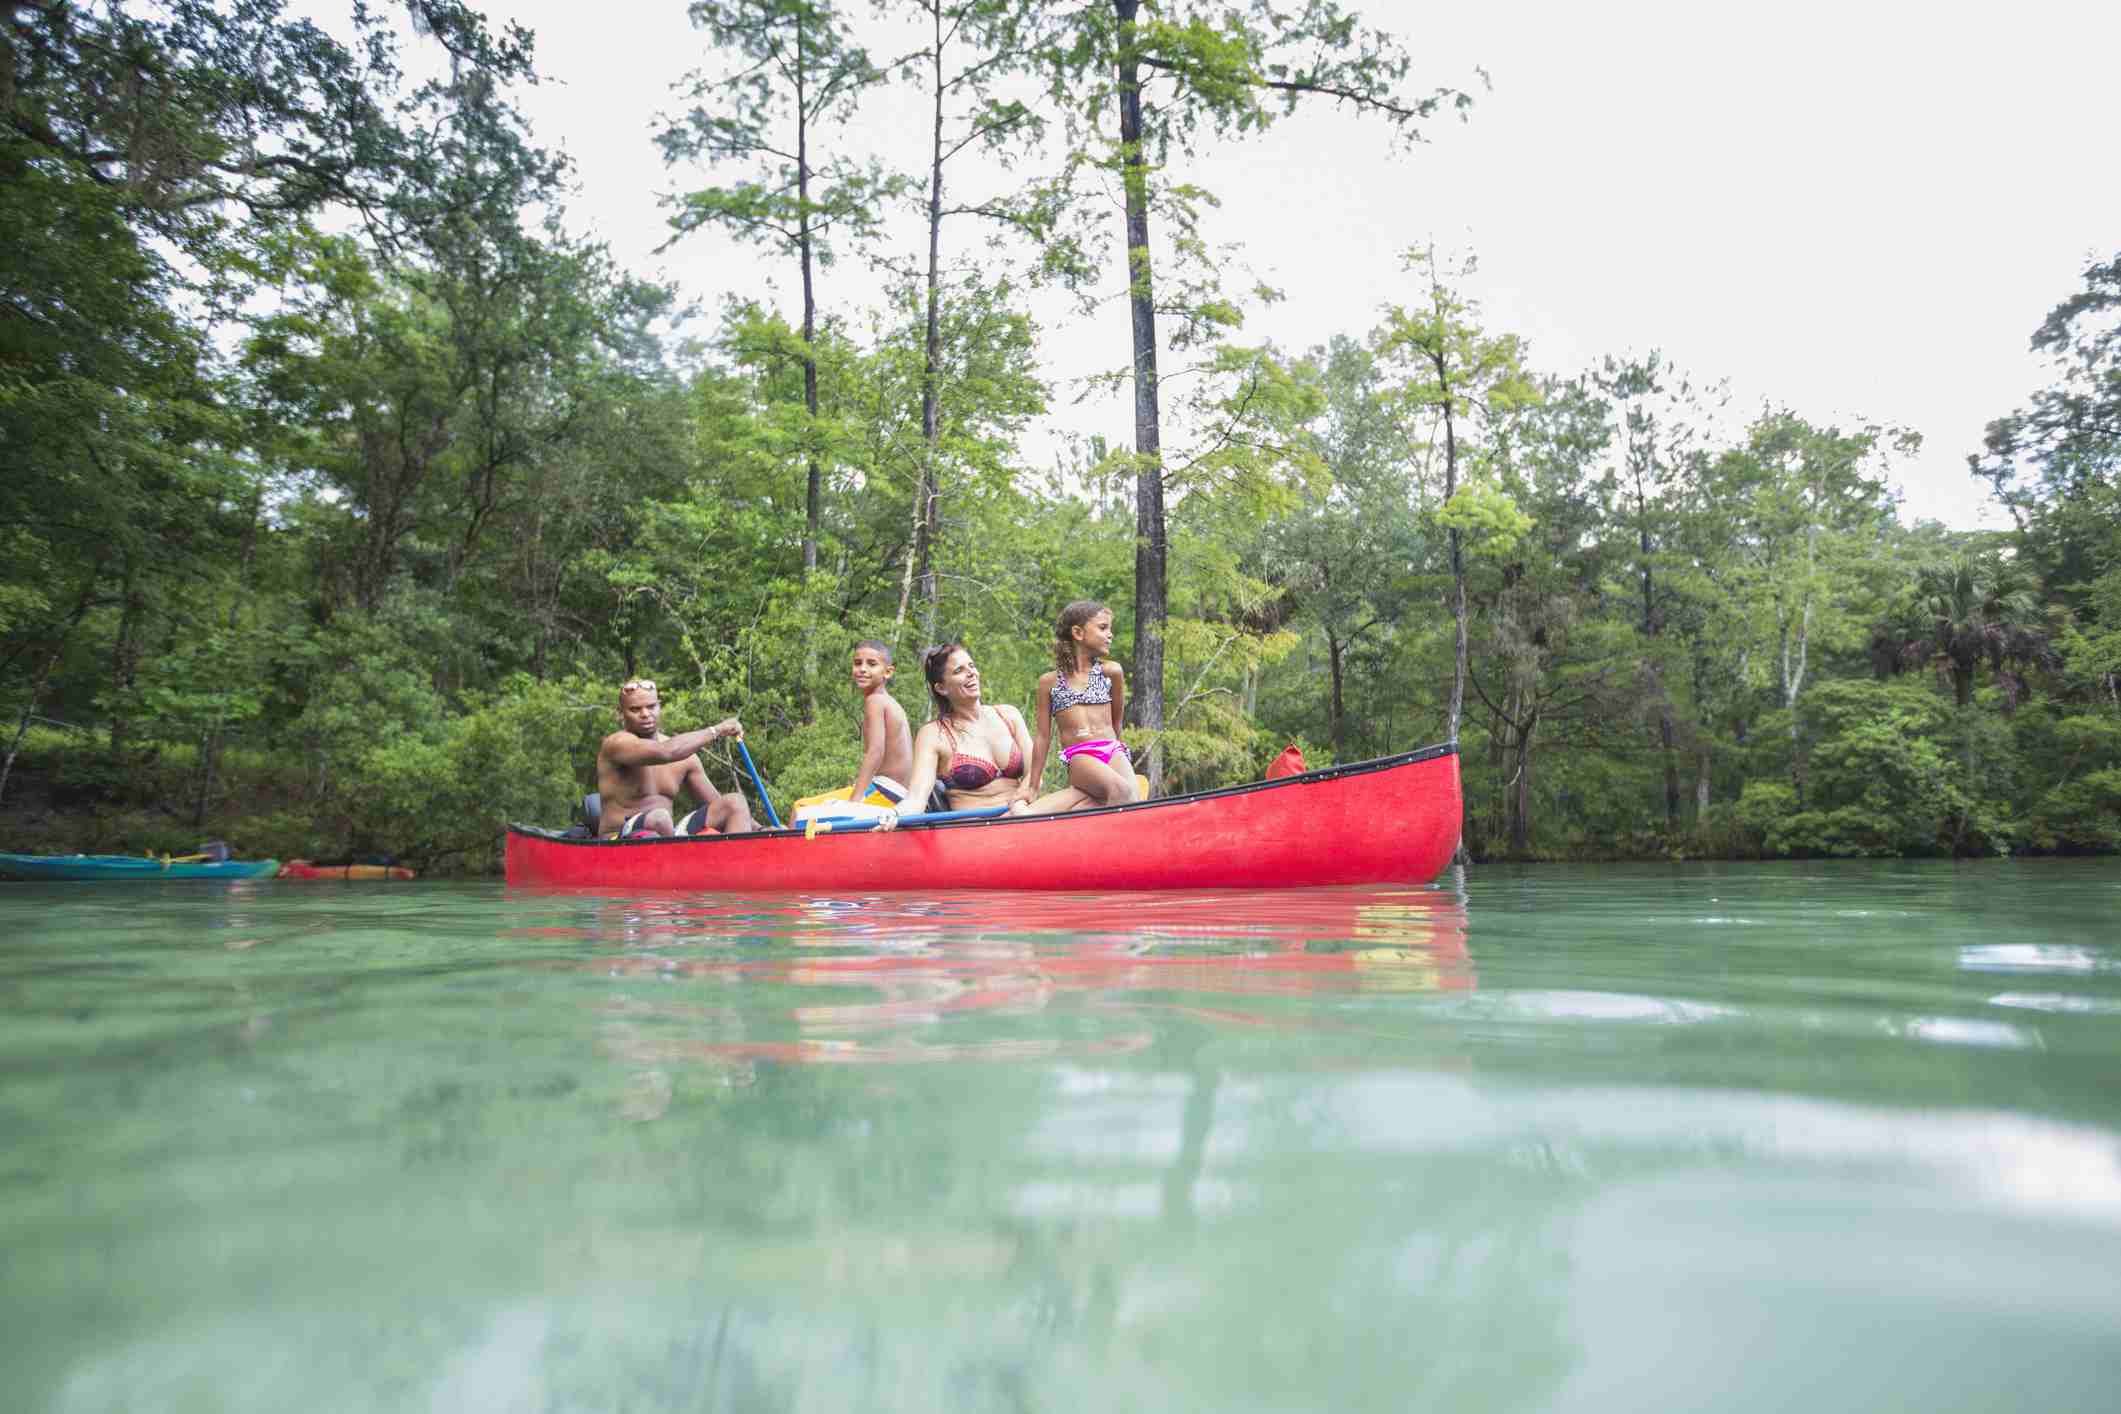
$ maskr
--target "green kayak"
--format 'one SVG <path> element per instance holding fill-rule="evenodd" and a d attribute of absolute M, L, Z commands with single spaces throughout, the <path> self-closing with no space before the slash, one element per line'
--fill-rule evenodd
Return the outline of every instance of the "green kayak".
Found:
<path fill-rule="evenodd" d="M 77 881 L 183 879 L 211 879 L 236 880 L 274 877 L 280 862 L 271 859 L 210 862 L 113 855 L 31 855 L 0 852 L 0 875 L 29 880 L 73 880 Z"/>

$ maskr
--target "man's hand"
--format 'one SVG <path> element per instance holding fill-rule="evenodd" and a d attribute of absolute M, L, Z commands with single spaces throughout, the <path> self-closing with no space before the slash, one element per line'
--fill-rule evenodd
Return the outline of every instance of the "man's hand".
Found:
<path fill-rule="evenodd" d="M 743 737 L 743 729 L 738 719 L 731 717 L 717 724 L 712 728 L 714 739 L 731 738 L 741 741 Z"/>

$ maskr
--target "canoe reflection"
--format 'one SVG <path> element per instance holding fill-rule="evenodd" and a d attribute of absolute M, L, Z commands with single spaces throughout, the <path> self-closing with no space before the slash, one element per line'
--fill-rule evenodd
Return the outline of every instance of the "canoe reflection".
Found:
<path fill-rule="evenodd" d="M 943 899 L 659 897 L 598 901 L 582 936 L 612 950 L 588 965 L 619 979 L 684 979 L 748 989 L 743 1001 L 629 992 L 610 1001 L 605 1040 L 611 1051 L 635 1063 L 769 1061 L 846 1064 L 969 1059 L 1016 1061 L 1143 1050 L 1154 1038 L 1148 1022 L 1184 1017 L 1218 1026 L 1317 1028 L 1316 1009 L 1277 1009 L 1277 996 L 1472 989 L 1463 897 L 1445 890 L 1369 887 L 1249 894 L 1219 891 L 1144 897 L 967 894 Z M 818 993 L 762 1008 L 758 988 L 800 988 Z"/>

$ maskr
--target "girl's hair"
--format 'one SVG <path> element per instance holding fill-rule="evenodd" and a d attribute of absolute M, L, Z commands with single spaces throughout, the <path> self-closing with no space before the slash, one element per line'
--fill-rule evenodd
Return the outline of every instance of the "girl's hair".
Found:
<path fill-rule="evenodd" d="M 1070 603 L 1060 612 L 1056 625 L 1055 660 L 1058 668 L 1064 675 L 1073 671 L 1076 665 L 1076 644 L 1071 635 L 1073 628 L 1087 623 L 1099 614 L 1107 611 L 1107 606 L 1097 601 L 1079 600 Z"/>
<path fill-rule="evenodd" d="M 921 655 L 921 663 L 930 694 L 930 707 L 932 715 L 939 719 L 948 716 L 948 704 L 939 687 L 951 656 L 965 647 L 963 643 L 954 639 L 925 649 Z"/>

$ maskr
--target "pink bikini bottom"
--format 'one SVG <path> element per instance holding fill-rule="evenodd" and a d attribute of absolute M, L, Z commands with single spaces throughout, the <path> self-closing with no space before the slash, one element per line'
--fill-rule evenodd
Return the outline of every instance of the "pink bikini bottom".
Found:
<path fill-rule="evenodd" d="M 1124 742 L 1114 739 L 1097 739 L 1077 743 L 1063 747 L 1062 756 L 1064 762 L 1071 762 L 1079 755 L 1088 755 L 1102 763 L 1111 766 L 1115 756 L 1126 757 L 1131 767 L 1131 757 Z"/>

